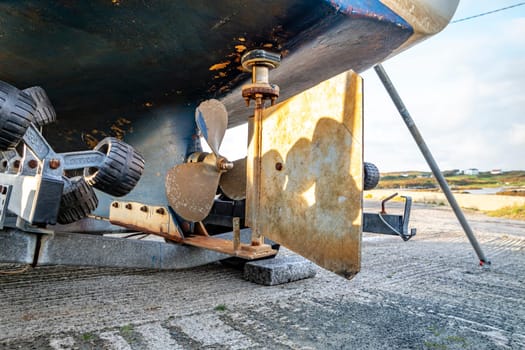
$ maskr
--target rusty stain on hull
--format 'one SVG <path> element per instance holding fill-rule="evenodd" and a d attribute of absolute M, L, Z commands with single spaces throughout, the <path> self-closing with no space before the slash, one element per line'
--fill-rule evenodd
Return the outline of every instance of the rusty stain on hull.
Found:
<path fill-rule="evenodd" d="M 126 134 L 133 133 L 133 128 L 130 120 L 123 117 L 119 117 L 109 126 L 108 130 L 93 129 L 89 132 L 85 133 L 82 133 L 81 137 L 84 142 L 89 148 L 93 148 L 103 139 L 107 137 L 114 137 L 122 141 L 125 138 Z M 74 130 L 69 133 L 73 134 Z"/>
<path fill-rule="evenodd" d="M 350 279 L 360 270 L 362 204 L 362 78 L 350 71 L 339 75 L 265 111 L 262 124 L 260 190 L 261 195 L 260 204 L 256 209 L 257 223 L 260 233 L 302 255 L 321 266 Z M 253 182 L 249 181 L 247 191 L 252 191 Z"/>
<path fill-rule="evenodd" d="M 227 61 L 223 62 L 217 63 L 213 65 L 209 68 L 210 71 L 221 70 L 227 67 L 231 62 Z"/>

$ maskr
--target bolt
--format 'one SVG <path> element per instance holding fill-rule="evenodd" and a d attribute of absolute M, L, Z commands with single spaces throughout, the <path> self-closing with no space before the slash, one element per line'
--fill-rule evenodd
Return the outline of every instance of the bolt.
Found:
<path fill-rule="evenodd" d="M 15 160 L 13 164 L 14 168 L 19 168 L 20 166 L 20 160 Z"/>
<path fill-rule="evenodd" d="M 49 167 L 52 169 L 58 169 L 60 166 L 60 160 L 58 159 L 51 159 L 49 162 Z"/>
<path fill-rule="evenodd" d="M 117 202 L 113 202 L 112 205 L 114 208 L 118 208 L 119 207 L 119 203 Z"/>
<path fill-rule="evenodd" d="M 283 164 L 281 162 L 277 162 L 275 165 L 275 169 L 278 171 L 281 171 L 283 168 Z"/>
<path fill-rule="evenodd" d="M 32 160 L 29 160 L 28 165 L 29 168 L 33 169 L 37 167 L 38 166 L 38 162 L 34 159 L 30 159 Z"/>
<path fill-rule="evenodd" d="M 128 204 L 125 205 L 125 208 L 129 210 L 133 209 L 132 208 L 132 205 L 128 203 Z"/>
<path fill-rule="evenodd" d="M 143 212 L 147 212 L 148 211 L 148 207 L 147 206 L 143 206 L 139 209 Z"/>
<path fill-rule="evenodd" d="M 164 208 L 159 208 L 156 210 L 156 214 L 157 213 L 161 215 L 164 215 L 165 213 L 165 212 Z"/>
<path fill-rule="evenodd" d="M 2 162 L 2 166 L 5 168 L 7 168 L 8 164 L 8 162 L 9 161 L 5 160 Z"/>

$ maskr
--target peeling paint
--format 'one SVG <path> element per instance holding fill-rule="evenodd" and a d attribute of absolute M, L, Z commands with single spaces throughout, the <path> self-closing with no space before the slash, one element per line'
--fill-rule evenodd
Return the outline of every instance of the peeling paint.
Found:
<path fill-rule="evenodd" d="M 243 52 L 248 48 L 244 45 L 237 45 L 236 44 L 235 49 L 238 53 L 241 53 Z"/>
<path fill-rule="evenodd" d="M 82 137 L 83 140 L 86 145 L 90 148 L 95 148 L 99 141 L 97 138 L 90 134 L 83 134 Z"/>
<path fill-rule="evenodd" d="M 209 71 L 212 71 L 224 69 L 231 63 L 230 61 L 226 61 L 224 62 L 219 63 L 212 65 L 209 69 Z"/>
<path fill-rule="evenodd" d="M 81 139 L 89 148 L 93 148 L 103 139 L 107 137 L 114 137 L 122 141 L 127 134 L 133 133 L 133 128 L 129 119 L 123 117 L 119 117 L 110 125 L 108 130 L 106 131 L 95 128 L 88 132 L 81 132 Z M 71 137 L 71 141 L 73 140 Z"/>

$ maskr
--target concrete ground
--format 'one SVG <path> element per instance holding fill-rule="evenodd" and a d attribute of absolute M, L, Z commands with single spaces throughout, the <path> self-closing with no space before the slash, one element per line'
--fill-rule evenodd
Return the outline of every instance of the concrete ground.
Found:
<path fill-rule="evenodd" d="M 0 276 L 0 349 L 298 349 L 525 349 L 525 222 L 492 218 L 473 212 L 466 213 L 492 265 L 483 269 L 449 208 L 415 204 L 410 227 L 418 227 L 418 236 L 407 242 L 392 236 L 364 234 L 362 270 L 351 282 L 320 269 L 314 278 L 274 287 L 266 287 L 243 281 L 241 271 L 217 264 L 181 271 L 166 271 L 52 267 L 35 269 L 17 276 Z M 377 211 L 380 203 L 367 200 L 366 211 Z M 392 203 L 393 212 L 400 210 L 399 203 Z"/>

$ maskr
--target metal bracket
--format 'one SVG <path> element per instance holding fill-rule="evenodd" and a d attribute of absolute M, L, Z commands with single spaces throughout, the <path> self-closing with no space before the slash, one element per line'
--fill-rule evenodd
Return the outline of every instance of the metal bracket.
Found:
<path fill-rule="evenodd" d="M 34 154 L 38 160 L 48 164 L 50 169 L 44 168 L 43 171 L 55 170 L 51 173 L 57 173 L 61 176 L 62 171 L 65 170 L 80 169 L 90 167 L 100 167 L 102 164 L 106 156 L 101 152 L 92 150 L 88 151 L 69 152 L 63 153 L 55 153 L 37 128 L 31 123 L 23 137 L 23 140 L 25 144 Z"/>
<path fill-rule="evenodd" d="M 11 193 L 12 186 L 8 185 L 4 186 L 0 186 L 0 229 L 1 231 L 4 227 L 5 218 L 6 218 L 8 204 Z"/>
<path fill-rule="evenodd" d="M 26 230 L 41 230 L 31 225 L 43 226 L 49 224 L 55 224 L 63 192 L 64 182 L 63 174 L 65 170 L 79 169 L 93 167 L 101 167 L 107 155 L 97 151 L 90 151 L 59 153 L 55 153 L 36 126 L 32 123 L 27 129 L 22 139 L 24 144 L 22 158 L 14 148 L 3 152 L 2 168 L 4 172 L 0 174 L 0 187 L 9 189 L 10 195 L 2 197 L 3 203 L 0 210 L 0 226 L 4 226 L 4 220 L 1 216 L 8 210 L 21 219 L 16 221 L 16 227 Z M 7 226 L 13 224 L 8 222 Z"/>
<path fill-rule="evenodd" d="M 183 233 L 176 220 L 167 207 L 159 206 L 151 206 L 136 202 L 126 202 L 114 201 L 110 206 L 109 221 L 113 224 L 125 227 L 134 230 L 138 230 L 147 233 L 154 234 L 175 242 L 181 242 L 185 239 Z"/>
<path fill-rule="evenodd" d="M 397 215 L 387 214 L 385 208 L 386 202 L 398 195 L 396 193 L 382 201 L 381 206 L 381 211 L 378 213 L 363 213 L 363 231 L 366 232 L 400 236 L 404 241 L 408 241 L 411 238 L 416 235 L 416 228 L 409 229 L 408 226 L 410 215 L 412 200 L 410 196 L 400 196 L 405 199 L 404 211 L 403 215 Z"/>
<path fill-rule="evenodd" d="M 184 236 L 176 218 L 167 207 L 151 206 L 135 202 L 122 202 L 116 201 L 112 203 L 110 210 L 110 222 L 131 229 L 149 233 L 163 237 L 176 243 L 184 244 L 250 260 L 277 255 L 277 251 L 267 244 L 262 244 L 255 246 L 248 244 L 238 243 L 237 239 L 230 240 L 209 236 L 201 222 L 196 224 L 193 234 Z"/>

